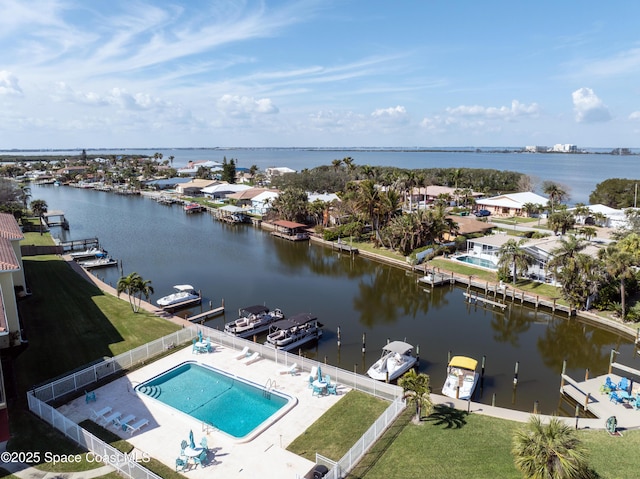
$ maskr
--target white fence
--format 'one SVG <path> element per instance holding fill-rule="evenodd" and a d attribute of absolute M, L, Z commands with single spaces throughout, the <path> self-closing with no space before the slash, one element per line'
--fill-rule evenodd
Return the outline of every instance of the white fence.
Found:
<path fill-rule="evenodd" d="M 121 453 L 83 429 L 75 423 L 61 414 L 47 403 L 69 396 L 75 395 L 93 387 L 97 382 L 139 366 L 176 347 L 194 340 L 200 331 L 213 342 L 239 350 L 246 346 L 260 353 L 263 358 L 269 359 L 285 366 L 296 363 L 305 371 L 319 365 L 318 361 L 278 350 L 227 334 L 218 330 L 199 325 L 193 325 L 112 358 L 106 358 L 102 361 L 35 388 L 27 393 L 27 397 L 30 411 L 46 421 L 76 443 L 92 452 L 98 457 L 109 457 L 108 464 L 114 467 L 127 477 L 137 479 L 150 479 L 159 477 L 136 462 L 136 458 Z M 353 389 L 359 390 L 383 399 L 392 401 L 389 407 L 363 436 L 325 477 L 338 478 L 343 471 L 349 471 L 405 407 L 401 388 L 326 364 L 321 364 L 324 373 L 328 373 L 337 382 Z"/>

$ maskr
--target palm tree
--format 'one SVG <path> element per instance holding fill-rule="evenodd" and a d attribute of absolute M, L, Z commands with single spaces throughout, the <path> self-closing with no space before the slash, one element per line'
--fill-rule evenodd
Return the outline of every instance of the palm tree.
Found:
<path fill-rule="evenodd" d="M 619 281 L 619 290 L 621 299 L 620 303 L 621 307 L 621 318 L 624 322 L 626 314 L 626 281 L 635 277 L 635 271 L 633 263 L 633 255 L 618 248 L 617 244 L 609 246 L 605 249 L 599 251 L 599 257 L 604 263 L 604 269 L 607 275 L 614 281 Z"/>
<path fill-rule="evenodd" d="M 339 159 L 336 159 L 332 160 L 332 165 L 335 171 L 337 172 L 342 164 L 343 160 Z"/>
<path fill-rule="evenodd" d="M 512 451 L 516 468 L 523 473 L 525 478 L 532 479 L 583 479 L 592 477 L 587 461 L 586 450 L 573 428 L 557 418 L 552 418 L 547 424 L 543 424 L 539 416 L 532 416 L 528 424 L 514 433 Z"/>
<path fill-rule="evenodd" d="M 45 200 L 37 199 L 31 202 L 31 208 L 34 215 L 38 218 L 40 226 L 40 234 L 43 234 L 43 218 L 45 214 L 48 210 L 48 206 Z"/>
<path fill-rule="evenodd" d="M 151 280 L 144 280 L 137 272 L 133 272 L 128 275 L 120 278 L 117 283 L 117 292 L 118 298 L 122 292 L 127 293 L 128 299 L 134 313 L 138 313 L 140 309 L 142 298 L 143 295 L 147 301 L 154 290 L 151 284 Z"/>
<path fill-rule="evenodd" d="M 553 213 L 555 209 L 554 207 L 556 203 L 559 203 L 568 198 L 568 193 L 565 188 L 561 186 L 561 185 L 551 181 L 545 181 L 542 186 L 542 190 L 545 194 L 549 196 L 551 213 Z"/>
<path fill-rule="evenodd" d="M 517 274 L 518 270 L 526 270 L 533 264 L 534 259 L 526 250 L 520 247 L 526 242 L 526 238 L 517 243 L 514 239 L 510 239 L 500 247 L 498 254 L 499 258 L 498 266 L 503 267 L 510 267 L 512 271 L 512 279 L 514 286 L 517 280 Z"/>
<path fill-rule="evenodd" d="M 404 389 L 404 398 L 415 404 L 416 410 L 416 418 L 419 422 L 423 415 L 428 416 L 433 410 L 433 404 L 430 397 L 429 376 L 423 373 L 417 373 L 415 369 L 411 369 L 398 380 L 398 385 Z"/>

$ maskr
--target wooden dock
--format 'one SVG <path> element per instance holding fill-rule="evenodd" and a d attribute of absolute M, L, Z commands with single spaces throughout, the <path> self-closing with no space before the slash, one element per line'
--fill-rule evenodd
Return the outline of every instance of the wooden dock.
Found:
<path fill-rule="evenodd" d="M 202 322 L 207 320 L 213 317 L 223 314 L 225 309 L 224 305 L 217 308 L 213 308 L 207 311 L 185 318 L 187 320 L 191 322 Z"/>
<path fill-rule="evenodd" d="M 68 241 L 59 243 L 58 246 L 62 246 L 65 252 L 72 251 L 81 250 L 85 250 L 91 248 L 97 248 L 100 246 L 99 241 L 97 237 L 92 237 L 94 238 L 90 238 Z"/>
<path fill-rule="evenodd" d="M 509 305 L 504 303 L 488 299 L 488 298 L 475 294 L 464 292 L 463 294 L 469 303 L 482 303 L 486 305 L 489 305 L 493 307 L 498 307 L 504 310 Z"/>
<path fill-rule="evenodd" d="M 342 242 L 339 240 L 331 243 L 332 247 L 332 251 L 333 249 L 351 254 L 358 254 L 358 248 L 352 246 Z"/>
<path fill-rule="evenodd" d="M 430 285 L 431 286 L 438 286 L 438 285 L 455 283 L 455 280 L 452 280 L 451 276 L 440 273 L 427 273 L 423 276 L 418 278 L 417 282 Z"/>

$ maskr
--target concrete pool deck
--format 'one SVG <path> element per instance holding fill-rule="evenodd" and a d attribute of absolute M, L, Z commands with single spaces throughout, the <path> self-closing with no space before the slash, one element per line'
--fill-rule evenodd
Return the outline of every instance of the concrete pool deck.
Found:
<path fill-rule="evenodd" d="M 208 447 L 215 452 L 209 454 L 205 468 L 193 467 L 183 473 L 188 477 L 204 479 L 212 474 L 227 478 L 289 478 L 302 477 L 314 467 L 313 462 L 287 451 L 286 447 L 310 426 L 349 390 L 344 386 L 338 386 L 338 395 L 315 397 L 308 385 L 308 370 L 297 375 L 279 374 L 284 365 L 263 358 L 249 365 L 234 358 L 239 351 L 215 344 L 211 353 L 193 354 L 190 346 L 141 368 L 96 390 L 97 401 L 86 404 L 84 396 L 60 407 L 57 410 L 75 422 L 80 422 L 91 417 L 91 410 L 99 410 L 108 406 L 124 415 L 133 414 L 138 419 L 146 418 L 150 423 L 132 435 L 112 426 L 107 428 L 130 442 L 135 448 L 135 454 L 140 458 L 147 454 L 172 468 L 180 454 L 180 442 L 188 439 L 189 431 L 193 430 L 195 442 L 199 443 L 202 437 L 207 437 Z M 221 432 L 214 430 L 204 431 L 202 423 L 149 397 L 135 392 L 134 387 L 138 384 L 166 371 L 176 365 L 193 360 L 212 366 L 264 386 L 269 379 L 276 382 L 276 390 L 296 398 L 298 402 L 291 410 L 252 440 L 243 444 Z"/>

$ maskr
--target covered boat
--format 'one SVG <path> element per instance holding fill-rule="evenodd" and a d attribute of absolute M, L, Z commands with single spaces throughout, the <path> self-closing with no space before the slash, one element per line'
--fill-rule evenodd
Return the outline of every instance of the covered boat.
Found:
<path fill-rule="evenodd" d="M 367 375 L 374 379 L 389 381 L 396 379 L 402 375 L 415 365 L 417 359 L 413 354 L 413 346 L 403 341 L 392 341 L 383 347 L 380 359 L 373 364 L 367 371 Z"/>
<path fill-rule="evenodd" d="M 175 292 L 171 294 L 158 299 L 157 304 L 165 309 L 169 308 L 174 309 L 184 306 L 198 304 L 201 300 L 200 294 L 195 290 L 193 286 L 186 284 L 181 285 L 175 285 L 174 288 Z"/>
<path fill-rule="evenodd" d="M 276 309 L 271 311 L 265 306 L 259 305 L 245 307 L 240 309 L 239 314 L 239 318 L 231 322 L 225 324 L 225 332 L 244 338 L 266 332 L 272 324 L 276 321 L 284 319 L 284 315 L 280 309 Z"/>
<path fill-rule="evenodd" d="M 453 356 L 450 361 L 447 368 L 447 376 L 442 391 L 443 394 L 451 398 L 466 399 L 470 399 L 478 381 L 479 375 L 476 371 L 478 360 L 463 356 Z"/>
<path fill-rule="evenodd" d="M 317 317 L 309 313 L 299 313 L 287 319 L 280 320 L 273 323 L 270 327 L 266 342 L 264 344 L 267 346 L 286 351 L 291 351 L 317 339 L 322 335 L 322 324 L 318 322 Z"/>

